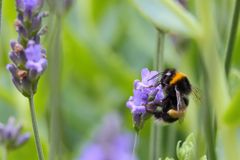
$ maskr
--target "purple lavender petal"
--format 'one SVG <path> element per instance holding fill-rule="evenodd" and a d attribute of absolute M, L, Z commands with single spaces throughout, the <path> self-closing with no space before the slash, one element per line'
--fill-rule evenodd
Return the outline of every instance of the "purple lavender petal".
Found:
<path fill-rule="evenodd" d="M 38 78 L 45 70 L 47 67 L 47 61 L 43 56 L 44 53 L 45 55 L 45 52 L 42 53 L 43 50 L 39 44 L 35 44 L 35 42 L 33 41 L 29 41 L 28 46 L 28 47 L 25 51 L 26 56 L 27 60 L 26 64 L 25 65 L 26 68 L 29 69 L 30 74 L 30 80 L 34 80 Z"/>
<path fill-rule="evenodd" d="M 22 11 L 24 10 L 24 7 L 23 0 L 16 0 L 16 4 L 17 8 L 18 9 Z"/>
<path fill-rule="evenodd" d="M 12 131 L 12 135 L 13 139 L 16 139 L 20 133 L 22 129 L 22 125 L 21 124 L 17 124 Z"/>
<path fill-rule="evenodd" d="M 158 91 L 155 97 L 154 101 L 155 103 L 159 103 L 162 102 L 163 98 L 164 98 L 164 94 L 162 89 L 160 85 L 158 88 L 157 86 Z"/>
<path fill-rule="evenodd" d="M 132 101 L 128 101 L 127 103 L 127 107 L 130 108 L 132 113 L 139 113 L 137 114 L 141 113 L 145 113 L 146 111 L 146 107 L 141 105 L 142 106 L 139 106 L 135 105 Z"/>
<path fill-rule="evenodd" d="M 38 62 L 42 57 L 41 46 L 37 44 L 36 45 L 34 41 L 29 41 L 28 46 L 28 48 L 26 48 L 25 52 L 27 60 L 29 61 Z"/>
<path fill-rule="evenodd" d="M 148 86 L 149 86 L 153 85 L 156 80 L 157 76 L 156 78 L 152 78 L 158 74 L 158 72 L 156 71 L 152 71 L 150 72 L 147 68 L 143 68 L 145 69 L 142 69 L 142 83 Z"/>
<path fill-rule="evenodd" d="M 33 61 L 27 61 L 26 65 L 25 66 L 27 69 L 37 71 L 37 73 L 41 73 L 43 70 L 42 65 L 39 63 L 37 63 Z"/>
<path fill-rule="evenodd" d="M 21 146 L 22 145 L 28 141 L 30 137 L 30 133 L 26 133 L 22 135 L 20 135 L 17 139 L 17 140 L 15 144 L 15 147 Z"/>
<path fill-rule="evenodd" d="M 144 90 L 134 90 L 133 100 L 135 105 L 145 105 L 147 103 L 148 99 L 148 91 Z"/>
<path fill-rule="evenodd" d="M 15 119 L 12 117 L 10 117 L 6 126 L 5 125 L 4 133 L 3 134 L 5 139 L 9 139 L 12 140 L 14 135 L 13 132 L 15 132 L 15 128 L 14 123 L 15 125 Z"/>
<path fill-rule="evenodd" d="M 150 72 L 147 68 L 143 68 L 141 73 L 142 81 L 136 80 L 135 80 L 134 84 L 134 88 L 137 89 L 141 89 L 153 86 L 156 84 L 157 76 L 156 75 L 160 74 L 156 71 L 152 71 Z M 156 77 L 154 77 L 155 75 Z"/>
<path fill-rule="evenodd" d="M 141 72 L 141 76 L 143 84 L 147 79 L 145 78 L 148 77 L 149 73 L 150 73 L 148 69 L 147 68 L 143 68 Z"/>
<path fill-rule="evenodd" d="M 38 2 L 38 0 L 23 0 L 24 9 L 27 10 L 33 10 L 36 6 L 37 8 Z"/>
<path fill-rule="evenodd" d="M 43 0 L 16 0 L 16 5 L 18 10 L 25 13 L 25 15 L 30 15 L 42 7 L 43 3 Z"/>
<path fill-rule="evenodd" d="M 16 53 L 12 51 L 11 51 L 9 55 L 9 57 L 16 66 L 20 66 L 24 64 L 26 60 L 25 57 L 24 53 L 22 50 L 20 53 Z"/>

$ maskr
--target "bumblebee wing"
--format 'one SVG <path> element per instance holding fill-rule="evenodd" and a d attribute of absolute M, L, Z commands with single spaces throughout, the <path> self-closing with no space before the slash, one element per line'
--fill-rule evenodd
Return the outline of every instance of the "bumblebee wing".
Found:
<path fill-rule="evenodd" d="M 180 90 L 179 92 L 176 85 L 175 87 L 176 94 L 177 100 L 177 108 L 178 112 L 181 108 L 186 108 L 186 105 L 180 92 Z"/>

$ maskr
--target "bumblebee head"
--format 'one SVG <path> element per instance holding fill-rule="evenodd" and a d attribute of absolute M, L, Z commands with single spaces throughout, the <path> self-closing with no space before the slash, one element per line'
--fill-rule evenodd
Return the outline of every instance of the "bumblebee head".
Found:
<path fill-rule="evenodd" d="M 176 73 L 176 69 L 166 69 L 162 74 L 161 83 L 163 87 L 167 85 L 169 85 L 169 84 L 172 79 L 172 77 L 174 77 Z"/>

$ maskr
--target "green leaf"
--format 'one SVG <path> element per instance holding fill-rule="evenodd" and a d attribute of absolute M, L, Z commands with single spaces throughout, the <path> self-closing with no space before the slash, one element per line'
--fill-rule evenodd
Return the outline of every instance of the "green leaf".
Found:
<path fill-rule="evenodd" d="M 188 160 L 189 158 L 189 160 L 194 157 L 195 144 L 196 142 L 195 143 L 195 138 L 193 134 L 194 133 L 191 133 L 182 144 L 181 146 L 181 141 L 178 141 L 176 151 L 177 151 L 177 155 L 178 159 L 183 160 Z"/>
<path fill-rule="evenodd" d="M 1 32 L 1 26 L 2 14 L 2 0 L 0 0 L 0 34 Z"/>
<path fill-rule="evenodd" d="M 181 146 L 181 141 L 178 141 L 176 149 L 177 154 L 177 158 L 180 160 L 189 160 L 196 159 L 195 152 L 196 154 L 196 141 L 195 137 L 193 133 L 191 133 L 182 144 Z M 205 155 L 198 159 L 203 160 L 207 160 L 207 158 Z"/>
<path fill-rule="evenodd" d="M 207 156 L 205 155 L 201 157 L 200 160 L 207 160 Z"/>
<path fill-rule="evenodd" d="M 227 123 L 229 125 L 234 126 L 238 126 L 240 123 L 240 106 L 239 108 L 240 100 L 240 88 L 236 93 L 234 97 L 232 99 L 228 107 L 227 108 L 226 112 L 224 114 L 223 118 L 225 123 Z"/>
<path fill-rule="evenodd" d="M 192 37 L 197 37 L 200 35 L 201 31 L 200 25 L 195 18 L 195 17 L 184 8 L 177 3 L 171 0 L 134 0 L 134 2 L 137 7 L 146 18 L 147 18 L 157 27 L 165 31 L 169 31 L 178 33 Z"/>

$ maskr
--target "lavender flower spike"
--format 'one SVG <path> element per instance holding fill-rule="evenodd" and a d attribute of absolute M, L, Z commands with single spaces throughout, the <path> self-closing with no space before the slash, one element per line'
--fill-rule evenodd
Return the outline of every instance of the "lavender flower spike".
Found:
<path fill-rule="evenodd" d="M 40 77 L 46 69 L 47 67 L 46 51 L 41 47 L 40 41 L 40 37 L 45 31 L 45 27 L 41 27 L 42 18 L 48 15 L 44 12 L 40 12 L 40 8 L 41 8 L 43 4 L 43 0 L 16 0 L 16 3 L 18 15 L 17 19 L 15 22 L 16 31 L 18 32 L 18 41 L 11 41 L 10 44 L 12 50 L 10 52 L 9 57 L 14 64 L 8 64 L 7 68 L 10 72 L 12 76 L 12 80 L 17 89 L 25 96 L 28 97 L 36 93 L 38 81 Z"/>
<path fill-rule="evenodd" d="M 5 144 L 8 150 L 9 149 L 13 149 L 17 148 L 21 146 L 25 143 L 27 142 L 30 137 L 30 134 L 28 133 L 22 134 L 20 133 L 22 129 L 22 125 L 20 124 L 15 125 L 15 118 L 11 117 L 8 119 L 8 123 L 5 125 L 1 123 L 0 124 L 0 144 Z"/>
<path fill-rule="evenodd" d="M 43 0 L 16 0 L 17 18 L 15 21 L 15 28 L 18 33 L 18 37 L 17 41 L 10 42 L 11 49 L 9 56 L 13 63 L 7 65 L 7 70 L 9 70 L 12 76 L 12 81 L 17 89 L 26 97 L 29 99 L 30 109 L 31 115 L 34 134 L 35 142 L 39 160 L 44 160 L 44 157 L 40 141 L 37 124 L 33 97 L 37 90 L 38 82 L 40 77 L 43 73 L 47 67 L 46 52 L 41 46 L 40 42 L 40 38 L 46 31 L 46 27 L 42 27 L 42 18 L 48 15 L 44 12 L 39 12 L 43 4 Z M 14 142 L 16 146 L 20 145 L 30 136 L 26 134 L 18 137 L 17 141 Z"/>
<path fill-rule="evenodd" d="M 163 91 L 161 87 L 161 85 L 159 85 L 159 80 L 157 75 L 160 74 L 156 71 L 150 71 L 146 68 L 144 68 L 143 70 L 142 68 L 141 76 L 142 80 L 136 80 L 134 81 L 134 85 L 133 96 L 130 97 L 126 104 L 126 106 L 130 109 L 132 114 L 133 114 L 134 128 L 138 131 L 142 128 L 145 120 L 152 116 L 150 112 L 147 111 L 149 110 L 153 111 L 156 110 L 159 105 L 164 97 Z"/>

